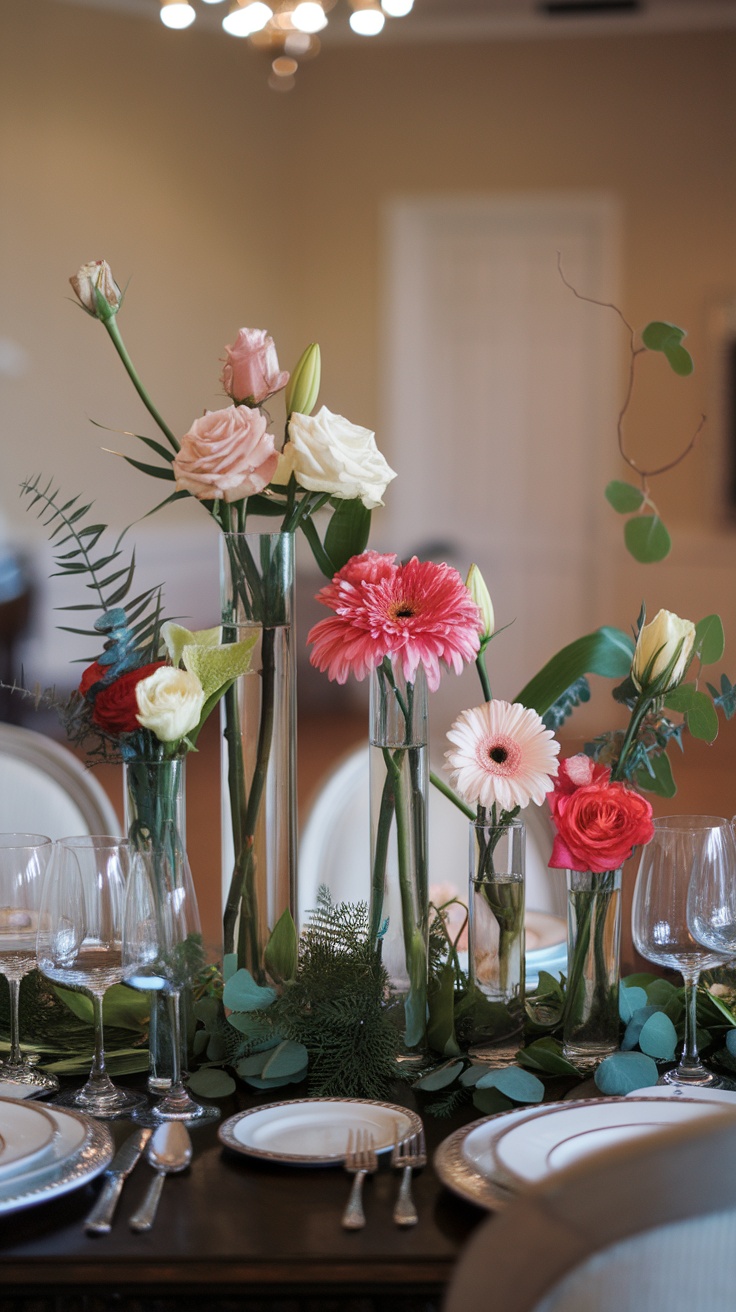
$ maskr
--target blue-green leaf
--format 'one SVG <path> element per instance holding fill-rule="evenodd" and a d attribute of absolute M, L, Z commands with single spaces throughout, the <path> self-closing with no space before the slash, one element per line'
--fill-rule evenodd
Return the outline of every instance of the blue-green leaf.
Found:
<path fill-rule="evenodd" d="M 428 1091 L 434 1091 L 448 1087 L 463 1071 L 464 1065 L 463 1061 L 452 1061 L 441 1065 L 416 1082 L 413 1087 Z"/>
<path fill-rule="evenodd" d="M 736 1057 L 736 1029 L 730 1029 L 726 1035 L 726 1046 L 730 1054 L 734 1057 Z"/>
<path fill-rule="evenodd" d="M 647 1005 L 636 1010 L 628 1022 L 620 1045 L 622 1051 L 629 1051 L 638 1046 L 641 1033 L 645 1024 L 650 1017 L 660 1012 L 660 1008 L 654 1005 Z"/>
<path fill-rule="evenodd" d="M 234 1079 L 223 1070 L 214 1068 L 202 1068 L 189 1076 L 187 1083 L 191 1092 L 204 1097 L 217 1099 L 229 1096 L 235 1092 L 236 1086 Z"/>
<path fill-rule="evenodd" d="M 642 340 L 647 349 L 662 352 L 665 356 L 674 372 L 681 376 L 687 376 L 692 373 L 694 366 L 692 358 L 687 350 L 681 345 L 686 332 L 675 325 L 661 321 L 654 321 L 645 327 L 642 333 Z"/>
<path fill-rule="evenodd" d="M 261 1071 L 261 1075 L 265 1079 L 292 1077 L 304 1071 L 308 1064 L 308 1053 L 303 1044 L 292 1040 L 284 1040 L 277 1047 L 267 1054 L 267 1059 Z"/>
<path fill-rule="evenodd" d="M 595 1071 L 594 1079 L 597 1087 L 603 1094 L 610 1096 L 623 1096 L 637 1089 L 656 1085 L 658 1080 L 658 1071 L 655 1061 L 646 1054 L 633 1052 L 619 1052 L 605 1058 Z"/>
<path fill-rule="evenodd" d="M 226 983 L 234 974 L 238 968 L 238 958 L 237 953 L 228 953 L 223 956 L 223 978 Z"/>
<path fill-rule="evenodd" d="M 626 987 L 622 982 L 619 987 L 619 1016 L 624 1023 L 628 1023 L 636 1011 L 647 1005 L 647 995 L 644 989 L 637 987 Z"/>
<path fill-rule="evenodd" d="M 497 1070 L 491 1070 L 476 1082 L 476 1090 L 494 1088 L 513 1101 L 521 1103 L 540 1103 L 544 1097 L 544 1085 L 535 1075 L 514 1065 Z"/>
<path fill-rule="evenodd" d="M 613 479 L 607 486 L 605 490 L 605 496 L 611 506 L 619 513 L 632 513 L 639 510 L 644 500 L 644 494 L 641 489 L 629 483 Z"/>
<path fill-rule="evenodd" d="M 500 1112 L 505 1112 L 514 1109 L 514 1104 L 496 1089 L 480 1089 L 474 1088 L 472 1100 L 474 1107 L 484 1115 L 494 1115 Z"/>
<path fill-rule="evenodd" d="M 677 1041 L 677 1037 L 674 1025 L 664 1012 L 658 1011 L 647 1019 L 641 1031 L 639 1038 L 639 1046 L 642 1052 L 658 1060 L 668 1061 L 674 1058 Z"/>
<path fill-rule="evenodd" d="M 702 664 L 713 664 L 722 658 L 725 648 L 725 638 L 722 621 L 719 615 L 712 614 L 699 621 L 696 625 L 696 634 L 694 646 L 700 657 Z"/>
<path fill-rule="evenodd" d="M 648 791 L 665 798 L 672 798 L 676 793 L 677 789 L 672 770 L 671 764 L 665 750 L 647 757 L 648 764 L 642 766 L 634 772 L 634 780 L 638 788 L 644 791 Z"/>
<path fill-rule="evenodd" d="M 255 981 L 248 970 L 241 968 L 230 977 L 225 985 L 223 993 L 223 1004 L 230 1010 L 237 1012 L 246 1012 L 263 1009 L 271 1005 L 277 996 L 274 988 L 259 986 Z"/>
<path fill-rule="evenodd" d="M 625 544 L 630 554 L 640 563 L 655 563 L 665 558 L 671 550 L 671 539 L 668 531 L 658 515 L 638 515 L 627 520 L 624 530 Z"/>
<path fill-rule="evenodd" d="M 577 1068 L 563 1056 L 562 1047 L 559 1041 L 550 1036 L 546 1036 L 531 1043 L 519 1051 L 515 1057 L 518 1064 L 529 1069 L 551 1075 L 578 1075 Z"/>

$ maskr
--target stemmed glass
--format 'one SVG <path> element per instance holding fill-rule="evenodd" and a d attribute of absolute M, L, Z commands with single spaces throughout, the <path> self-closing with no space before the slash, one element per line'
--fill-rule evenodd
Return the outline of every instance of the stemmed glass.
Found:
<path fill-rule="evenodd" d="M 10 1050 L 7 1060 L 0 1065 L 0 1080 L 9 1085 L 18 1086 L 19 1091 L 34 1086 L 37 1091 L 52 1092 L 59 1089 L 59 1083 L 55 1076 L 44 1073 L 23 1059 L 19 1041 L 19 991 L 21 979 L 36 967 L 36 936 L 44 877 L 53 848 L 52 840 L 45 836 L 31 833 L 0 833 L 0 971 L 8 981 L 10 993 Z"/>
<path fill-rule="evenodd" d="M 181 1065 L 181 994 L 192 982 L 204 963 L 201 928 L 193 881 L 186 854 L 174 839 L 161 848 L 142 850 L 133 854 L 126 898 L 123 944 L 124 975 L 127 982 L 138 989 L 161 992 L 166 996 L 172 1042 L 172 1074 L 170 1087 L 160 1102 L 150 1109 L 132 1114 L 137 1121 L 150 1124 L 171 1120 L 199 1123 L 217 1119 L 220 1113 L 218 1108 L 204 1105 L 192 1099 L 183 1083 Z"/>
<path fill-rule="evenodd" d="M 710 949 L 727 953 L 730 960 L 736 956 L 736 836 L 734 832 L 735 816 L 729 825 L 724 819 L 710 831 L 708 838 L 708 860 L 694 867 L 690 881 L 687 908 L 688 922 L 692 933 L 699 943 Z"/>
<path fill-rule="evenodd" d="M 709 879 L 730 850 L 733 837 L 728 821 L 717 817 L 684 815 L 655 819 L 654 836 L 642 851 L 633 900 L 632 927 L 634 945 L 640 954 L 656 964 L 675 969 L 682 973 L 685 987 L 685 1038 L 679 1064 L 659 1081 L 684 1087 L 734 1087 L 730 1081 L 719 1077 L 704 1066 L 699 1057 L 696 1035 L 697 985 L 701 971 L 728 961 L 730 952 L 721 945 L 705 946 L 693 936 L 688 921 L 689 888 L 694 875 Z"/>
<path fill-rule="evenodd" d="M 83 1088 L 62 1093 L 54 1101 L 107 1120 L 125 1115 L 146 1101 L 144 1096 L 115 1086 L 105 1068 L 103 1016 L 103 997 L 111 985 L 123 981 L 122 933 L 125 890 L 129 861 L 128 843 L 112 836 L 78 836 L 59 840 L 46 876 L 39 920 L 37 953 L 39 969 L 55 983 L 90 996 L 94 1011 L 94 1057 L 89 1077 Z"/>

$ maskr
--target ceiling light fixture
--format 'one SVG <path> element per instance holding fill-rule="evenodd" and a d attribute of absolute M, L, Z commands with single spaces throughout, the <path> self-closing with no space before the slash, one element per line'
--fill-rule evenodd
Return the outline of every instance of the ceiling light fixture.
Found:
<path fill-rule="evenodd" d="M 230 0 L 229 8 L 222 20 L 222 27 L 229 35 L 248 40 L 251 46 L 267 55 L 269 63 L 268 85 L 275 90 L 284 91 L 294 86 L 299 61 L 308 60 L 319 53 L 320 41 L 317 34 L 327 27 L 331 12 L 342 0 L 270 0 L 269 5 L 262 0 Z M 348 0 L 350 28 L 359 36 L 376 36 L 384 27 L 387 18 L 404 18 L 412 9 L 414 0 L 358 0 Z M 195 5 L 200 0 L 160 0 L 162 21 L 169 27 L 188 27 L 197 17 Z M 216 5 L 224 0 L 201 0 L 201 4 Z"/>

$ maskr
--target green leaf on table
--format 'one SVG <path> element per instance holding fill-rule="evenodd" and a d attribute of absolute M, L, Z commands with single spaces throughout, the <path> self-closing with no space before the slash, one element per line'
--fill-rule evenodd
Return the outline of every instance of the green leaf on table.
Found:
<path fill-rule="evenodd" d="M 621 630 L 608 626 L 604 626 L 591 633 L 583 636 L 559 651 L 517 695 L 514 700 L 542 715 L 581 677 L 588 674 L 596 674 L 610 678 L 623 679 L 629 674 L 635 645 L 630 636 Z"/>
<path fill-rule="evenodd" d="M 662 321 L 653 321 L 644 328 L 641 335 L 643 343 L 647 349 L 662 352 L 675 373 L 681 376 L 687 376 L 693 372 L 694 364 L 689 352 L 681 345 L 686 332 L 675 325 Z"/>
<path fill-rule="evenodd" d="M 295 924 L 289 909 L 286 908 L 275 925 L 267 942 L 264 955 L 264 963 L 269 976 L 279 983 L 293 980 L 296 974 L 298 954 L 298 937 Z"/>
<path fill-rule="evenodd" d="M 544 1085 L 537 1077 L 527 1070 L 514 1065 L 501 1069 L 491 1070 L 477 1081 L 475 1087 L 476 1091 L 487 1089 L 496 1089 L 513 1102 L 524 1103 L 540 1103 L 544 1097 Z"/>
<path fill-rule="evenodd" d="M 639 1037 L 639 1046 L 642 1051 L 651 1057 L 661 1061 L 669 1061 L 674 1058 L 677 1042 L 677 1037 L 674 1025 L 664 1012 L 658 1011 L 646 1020 Z"/>
<path fill-rule="evenodd" d="M 515 1110 L 515 1105 L 498 1090 L 494 1088 L 490 1089 L 480 1089 L 474 1088 L 472 1100 L 474 1107 L 484 1115 L 494 1115 L 500 1112 Z"/>
<path fill-rule="evenodd" d="M 634 1052 L 618 1052 L 604 1059 L 595 1071 L 594 1079 L 596 1086 L 605 1096 L 623 1096 L 637 1089 L 656 1085 L 658 1080 L 658 1072 L 656 1064 L 652 1058 L 646 1054 Z"/>
<path fill-rule="evenodd" d="M 473 1063 L 465 1069 L 460 1076 L 459 1082 L 462 1087 L 472 1088 L 476 1085 L 478 1080 L 487 1072 L 488 1068 L 485 1063 Z"/>
<path fill-rule="evenodd" d="M 305 1066 L 301 1072 L 297 1073 L 293 1076 L 287 1076 L 270 1079 L 264 1079 L 260 1077 L 254 1076 L 246 1078 L 246 1082 L 253 1088 L 258 1090 L 265 1091 L 285 1086 L 289 1084 L 299 1083 L 307 1076 L 307 1067 Z"/>
<path fill-rule="evenodd" d="M 647 1021 L 656 1014 L 661 1014 L 658 1007 L 651 1005 L 647 1005 L 636 1010 L 628 1022 L 620 1045 L 622 1051 L 630 1051 L 638 1046 L 641 1033 Z"/>
<path fill-rule="evenodd" d="M 640 563 L 655 563 L 664 559 L 671 551 L 671 539 L 668 531 L 658 515 L 637 515 L 627 521 L 624 530 L 625 544 L 630 554 Z"/>
<path fill-rule="evenodd" d="M 736 1028 L 735 1028 L 728 1031 L 726 1035 L 726 1046 L 728 1051 L 732 1057 L 736 1058 Z"/>
<path fill-rule="evenodd" d="M 359 498 L 351 499 L 333 499 L 331 503 L 334 508 L 324 539 L 324 547 L 336 571 L 342 568 L 352 556 L 359 554 L 365 549 L 369 537 L 371 521 L 371 511 L 365 508 Z"/>
<path fill-rule="evenodd" d="M 625 481 L 613 480 L 605 487 L 605 496 L 611 506 L 619 513 L 632 513 L 639 510 L 644 500 L 644 494 L 641 489 Z"/>
<path fill-rule="evenodd" d="M 722 621 L 719 615 L 713 614 L 702 619 L 696 625 L 696 634 L 694 648 L 698 654 L 702 664 L 713 664 L 722 658 L 725 648 L 725 638 Z"/>
<path fill-rule="evenodd" d="M 647 764 L 642 766 L 634 772 L 633 778 L 636 785 L 640 790 L 651 792 L 661 797 L 670 798 L 676 794 L 677 788 L 672 771 L 671 763 L 665 750 L 647 756 Z"/>
<path fill-rule="evenodd" d="M 308 1053 L 306 1047 L 301 1043 L 291 1040 L 284 1040 L 275 1048 L 266 1054 L 266 1060 L 260 1072 L 264 1080 L 278 1078 L 293 1077 L 305 1071 L 308 1065 Z"/>
<path fill-rule="evenodd" d="M 195 1001 L 193 1005 L 192 1010 L 195 1019 L 199 1021 L 204 1025 L 206 1030 L 212 1030 L 216 1025 L 220 1016 L 221 1009 L 220 1004 L 217 999 L 209 997 L 204 997 Z"/>
<path fill-rule="evenodd" d="M 206 1057 L 208 1061 L 219 1064 L 223 1062 L 227 1056 L 228 1046 L 224 1035 L 216 1033 L 209 1036 L 206 1051 Z"/>
<path fill-rule="evenodd" d="M 661 977 L 655 975 L 647 972 L 636 972 L 629 975 L 625 976 L 621 982 L 627 987 L 640 987 L 648 990 L 651 985 L 659 981 Z"/>
<path fill-rule="evenodd" d="M 235 1066 L 236 1071 L 241 1078 L 246 1079 L 252 1076 L 261 1075 L 269 1055 L 267 1051 L 263 1051 L 240 1059 Z"/>
<path fill-rule="evenodd" d="M 679 989 L 666 979 L 659 978 L 652 981 L 646 990 L 647 1003 L 664 1010 L 674 1001 L 678 1000 Z"/>
<path fill-rule="evenodd" d="M 633 1016 L 636 1011 L 647 1005 L 647 994 L 643 988 L 637 987 L 625 987 L 622 982 L 619 987 L 619 1017 L 626 1024 Z"/>
<path fill-rule="evenodd" d="M 209 1098 L 221 1098 L 229 1096 L 235 1092 L 236 1084 L 233 1078 L 223 1070 L 205 1067 L 191 1074 L 187 1081 L 189 1090 L 197 1095 Z"/>
<path fill-rule="evenodd" d="M 516 1054 L 516 1060 L 519 1065 L 549 1075 L 565 1076 L 570 1075 L 575 1076 L 579 1074 L 576 1067 L 563 1056 L 562 1046 L 559 1041 L 550 1036 L 545 1036 L 527 1045 Z"/>
<path fill-rule="evenodd" d="M 273 988 L 258 985 L 247 969 L 241 968 L 230 977 L 225 985 L 223 992 L 223 1005 L 230 1010 L 237 1012 L 247 1012 L 265 1009 L 273 1003 L 277 995 Z"/>
<path fill-rule="evenodd" d="M 437 1091 L 450 1085 L 463 1072 L 464 1066 L 463 1061 L 452 1061 L 442 1064 L 417 1081 L 412 1087 L 427 1091 Z"/>

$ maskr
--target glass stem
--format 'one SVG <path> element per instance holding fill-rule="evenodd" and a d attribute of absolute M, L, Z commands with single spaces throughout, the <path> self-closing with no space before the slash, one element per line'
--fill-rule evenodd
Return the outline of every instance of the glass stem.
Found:
<path fill-rule="evenodd" d="M 685 999 L 685 1029 L 683 1049 L 677 1071 L 679 1075 L 700 1074 L 703 1070 L 698 1051 L 697 1042 L 697 989 L 699 977 L 699 973 L 683 975 Z"/>
<path fill-rule="evenodd" d="M 8 1060 L 8 1066 L 22 1066 L 22 1055 L 20 1047 L 19 1026 L 19 997 L 20 979 L 8 977 L 8 981 L 10 993 L 10 1050 Z"/>
<path fill-rule="evenodd" d="M 106 1085 L 110 1084 L 105 1065 L 103 1013 L 103 995 L 95 994 L 92 997 L 94 1013 L 94 1058 L 87 1086 L 97 1088 L 101 1085 Z"/>
<path fill-rule="evenodd" d="M 188 1112 L 194 1105 L 182 1081 L 181 1054 L 181 1015 L 180 992 L 176 991 L 167 995 L 167 1003 L 172 1046 L 172 1075 L 170 1088 L 159 1106 L 159 1113 L 180 1114 Z"/>

